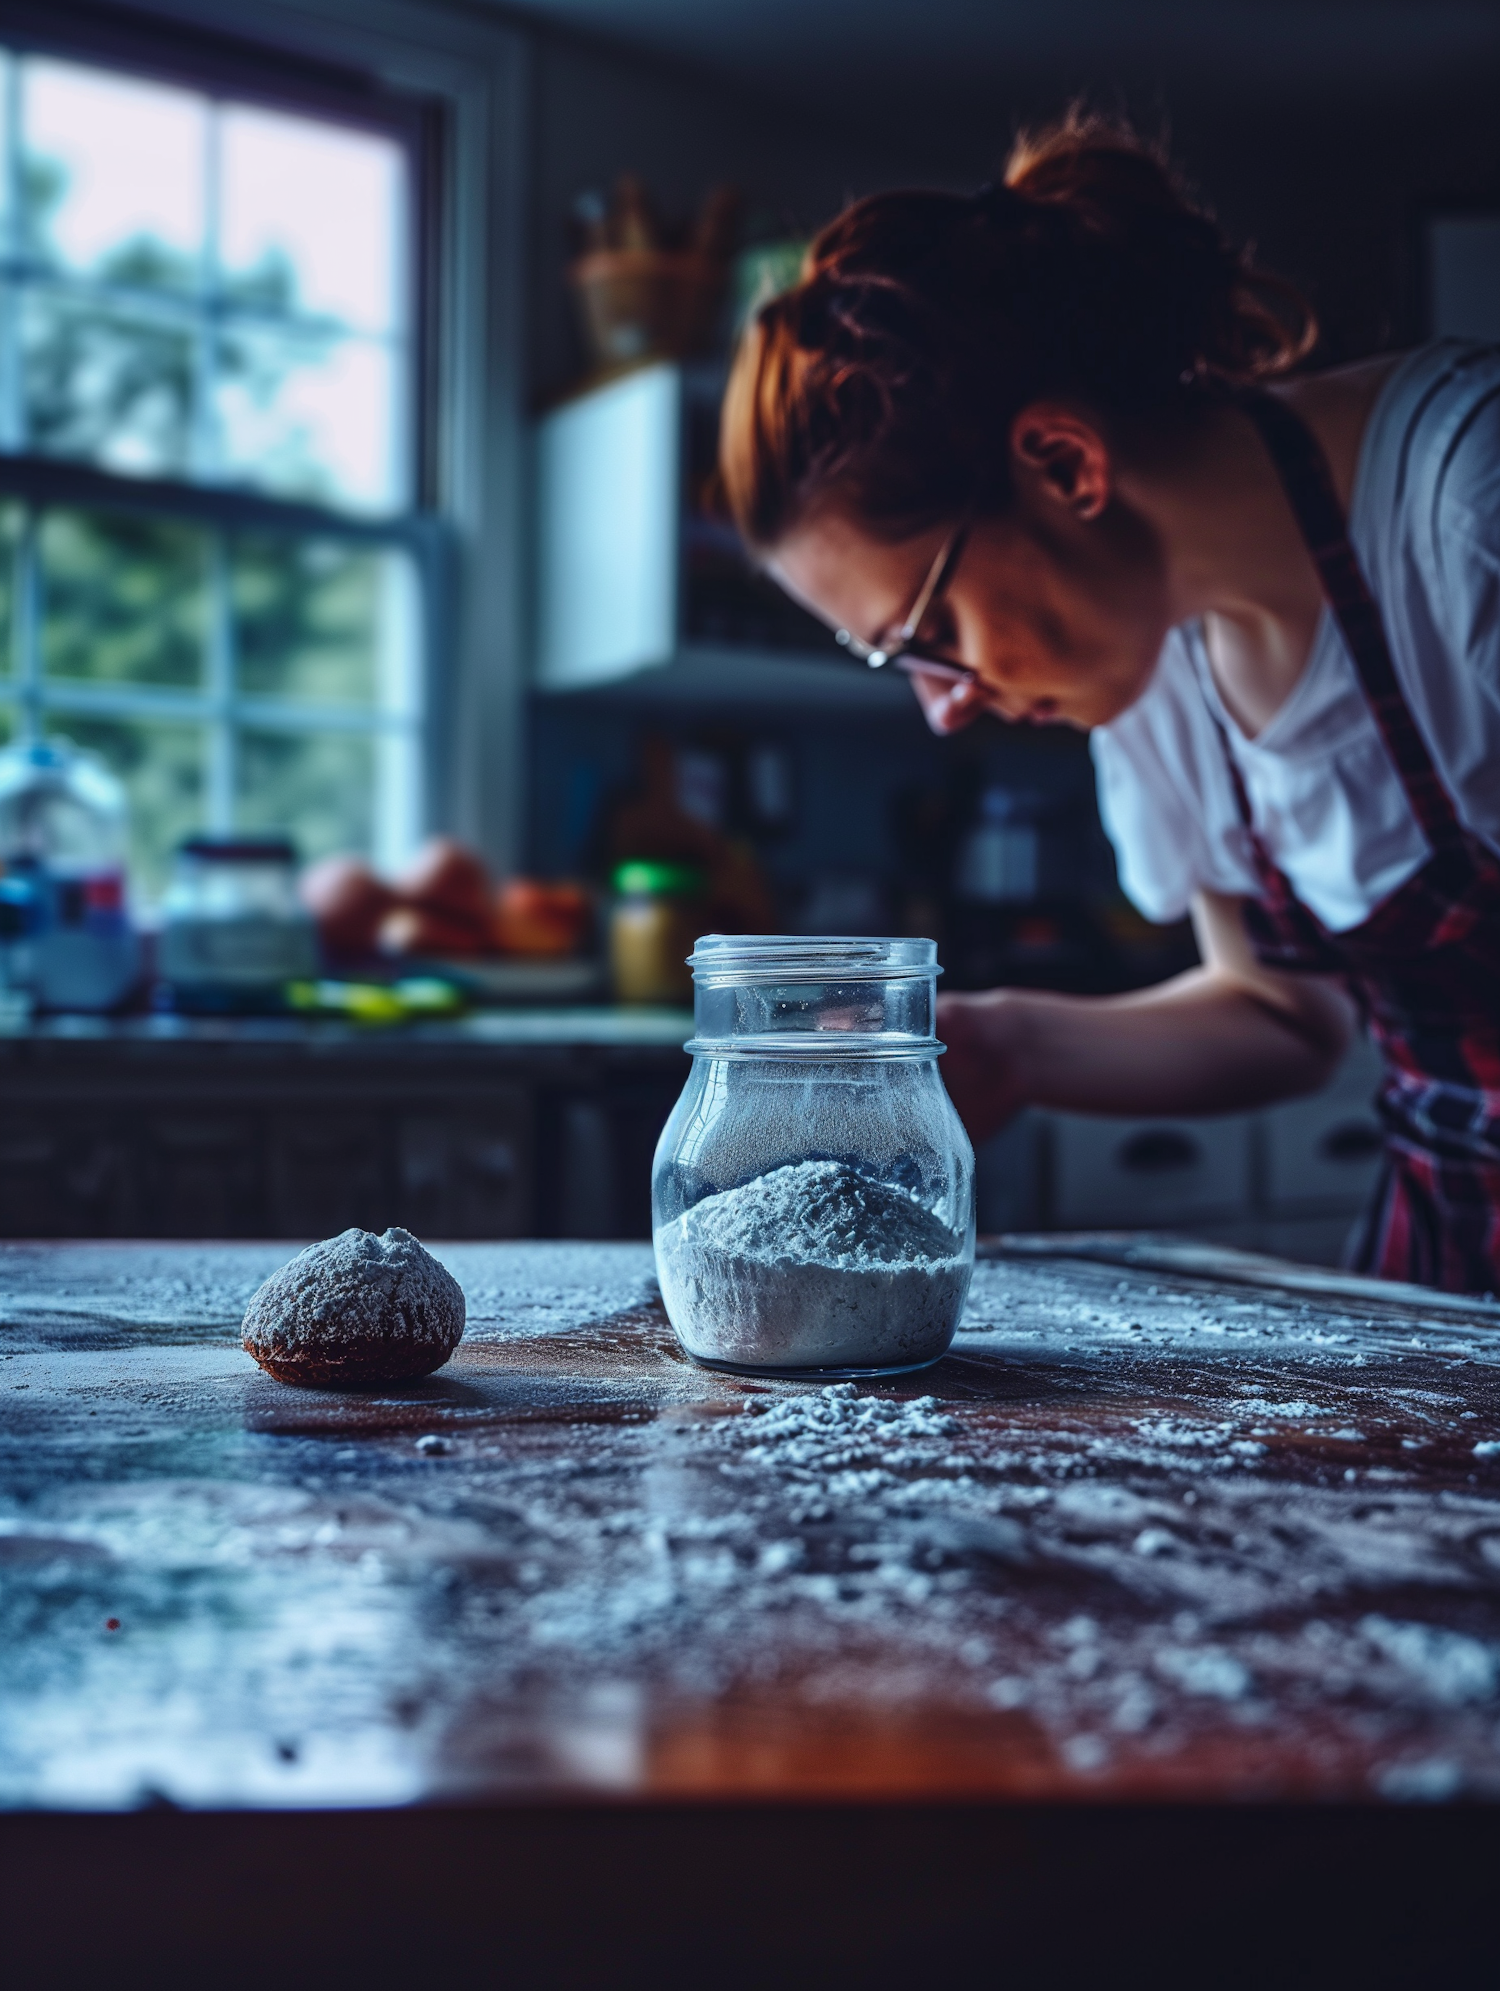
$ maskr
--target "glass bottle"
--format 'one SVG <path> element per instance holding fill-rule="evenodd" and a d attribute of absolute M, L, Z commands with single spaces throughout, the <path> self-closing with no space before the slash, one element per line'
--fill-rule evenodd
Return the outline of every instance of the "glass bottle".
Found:
<path fill-rule="evenodd" d="M 61 739 L 17 743 L 0 752 L 0 865 L 28 897 L 24 973 L 39 1005 L 52 1010 L 106 1011 L 118 1005 L 137 983 L 140 969 L 140 943 L 127 914 L 124 863 L 128 831 L 128 807 L 124 787 L 100 759 Z"/>
<path fill-rule="evenodd" d="M 704 1365 L 747 1373 L 836 1377 L 894 1374 L 928 1365 L 947 1351 L 961 1315 L 974 1262 L 973 1152 L 938 1072 L 934 1027 L 936 948 L 932 940 L 712 936 L 698 940 L 692 956 L 696 1016 L 691 1075 L 658 1144 L 653 1173 L 653 1229 L 659 1280 L 668 1315 L 686 1352 Z"/>

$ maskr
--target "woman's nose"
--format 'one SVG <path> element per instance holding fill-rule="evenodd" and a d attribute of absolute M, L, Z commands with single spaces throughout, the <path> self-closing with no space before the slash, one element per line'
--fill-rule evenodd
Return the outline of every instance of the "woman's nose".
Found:
<path fill-rule="evenodd" d="M 930 729 L 936 734 L 945 735 L 958 731 L 978 717 L 984 709 L 984 696 L 977 682 L 972 681 L 956 684 L 950 680 L 914 671 L 910 674 L 913 688 Z"/>

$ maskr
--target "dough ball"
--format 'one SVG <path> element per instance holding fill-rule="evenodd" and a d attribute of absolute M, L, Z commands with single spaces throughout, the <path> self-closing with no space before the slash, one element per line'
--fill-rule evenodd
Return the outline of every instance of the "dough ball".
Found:
<path fill-rule="evenodd" d="M 361 1387 L 407 1381 L 429 1374 L 448 1360 L 461 1339 L 465 1324 L 465 1299 L 457 1280 L 408 1232 L 395 1226 L 380 1235 L 354 1228 L 305 1250 L 269 1278 L 253 1296 L 242 1325 L 243 1347 L 276 1380 L 311 1387 Z"/>

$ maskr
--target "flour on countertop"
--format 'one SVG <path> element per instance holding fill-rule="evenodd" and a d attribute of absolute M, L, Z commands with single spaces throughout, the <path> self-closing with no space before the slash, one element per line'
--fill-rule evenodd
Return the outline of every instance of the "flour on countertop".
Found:
<path fill-rule="evenodd" d="M 961 1238 L 915 1198 L 837 1161 L 804 1161 L 777 1168 L 740 1186 L 708 1196 L 656 1233 L 656 1255 L 667 1314 L 691 1354 L 712 1360 L 767 1367 L 893 1367 L 933 1360 L 947 1348 L 961 1313 L 972 1269 Z"/>
<path fill-rule="evenodd" d="M 444 1245 L 441 1256 L 466 1290 L 474 1352 L 459 1392 L 377 1398 L 372 1415 L 255 1424 L 223 1331 L 286 1249 L 260 1244 L 194 1251 L 66 1243 L 0 1246 L 0 1543 L 8 1687 L 0 1709 L 0 1802 L 133 1806 L 144 1788 L 195 1804 L 402 1803 L 432 1795 L 434 1760 L 455 1798 L 475 1796 L 454 1765 L 487 1749 L 535 1774 L 513 1738 L 528 1695 L 566 1713 L 570 1774 L 607 1787 L 656 1749 L 661 1697 L 696 1697 L 710 1710 L 760 1695 L 817 1722 L 834 1701 L 884 1725 L 920 1692 L 951 1712 L 1013 1711 L 1102 1790 L 1202 1796 L 1225 1747 L 1240 1748 L 1247 1795 L 1299 1797 L 1313 1762 L 1321 1795 L 1500 1798 L 1500 1309 L 1435 1326 L 1424 1297 L 1399 1288 L 1309 1305 L 1279 1292 L 1168 1288 L 1166 1274 L 1010 1257 L 978 1264 L 954 1366 L 905 1389 L 726 1383 L 667 1356 L 640 1245 Z M 143 1334 L 113 1324 L 149 1317 L 145 1293 L 173 1325 Z M 1367 1433 L 1351 1481 L 1345 1429 Z M 126 1637 L 78 1634 L 114 1614 Z M 295 1761 L 268 1750 L 267 1732 L 297 1742 Z"/>

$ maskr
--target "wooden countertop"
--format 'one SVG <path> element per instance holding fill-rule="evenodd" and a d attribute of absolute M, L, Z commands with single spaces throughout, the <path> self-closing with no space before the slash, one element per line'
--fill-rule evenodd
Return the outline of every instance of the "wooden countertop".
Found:
<path fill-rule="evenodd" d="M 364 1396 L 296 1391 L 264 1378 L 237 1346 L 242 1306 L 288 1245 L 59 1244 L 0 1246 L 0 1672 L 0 1806 L 58 1808 L 374 1805 L 579 1798 L 1433 1799 L 1500 1795 L 1500 1310 L 1242 1257 L 1097 1238 L 1009 1240 L 983 1259 L 955 1352 L 926 1374 L 886 1388 L 743 1382 L 696 1369 L 677 1353 L 642 1245 L 444 1246 L 469 1299 L 469 1332 L 452 1364 L 421 1386 Z"/>

